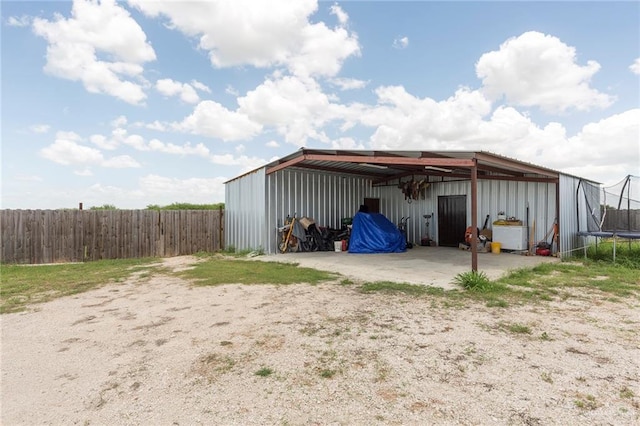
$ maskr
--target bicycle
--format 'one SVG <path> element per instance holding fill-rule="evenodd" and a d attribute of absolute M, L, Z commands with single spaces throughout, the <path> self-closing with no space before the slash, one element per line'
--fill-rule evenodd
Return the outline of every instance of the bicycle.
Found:
<path fill-rule="evenodd" d="M 280 242 L 278 248 L 281 253 L 292 252 L 297 252 L 300 246 L 299 241 L 293 234 L 294 226 L 297 220 L 295 212 L 293 217 L 287 216 L 284 226 L 278 228 L 280 238 Z"/>

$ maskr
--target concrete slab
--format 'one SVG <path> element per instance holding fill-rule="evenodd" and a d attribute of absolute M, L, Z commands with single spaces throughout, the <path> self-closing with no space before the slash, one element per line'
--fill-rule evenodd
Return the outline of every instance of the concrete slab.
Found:
<path fill-rule="evenodd" d="M 429 285 L 446 289 L 457 288 L 452 282 L 456 274 L 471 270 L 471 252 L 454 248 L 417 246 L 403 253 L 383 254 L 354 254 L 346 252 L 302 252 L 260 256 L 259 260 L 297 263 L 301 266 L 339 273 L 349 278 L 367 281 L 387 281 Z M 559 262 L 556 257 L 530 256 L 503 252 L 499 254 L 478 253 L 478 269 L 492 279 L 499 278 L 509 271 L 523 267 L 532 267 L 544 262 Z"/>

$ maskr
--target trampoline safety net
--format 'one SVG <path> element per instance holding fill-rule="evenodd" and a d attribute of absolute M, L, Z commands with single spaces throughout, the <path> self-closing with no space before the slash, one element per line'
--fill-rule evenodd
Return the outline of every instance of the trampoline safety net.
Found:
<path fill-rule="evenodd" d="M 601 203 L 601 230 L 617 233 L 624 233 L 637 234 L 640 238 L 640 177 L 630 175 L 617 184 L 602 188 Z"/>

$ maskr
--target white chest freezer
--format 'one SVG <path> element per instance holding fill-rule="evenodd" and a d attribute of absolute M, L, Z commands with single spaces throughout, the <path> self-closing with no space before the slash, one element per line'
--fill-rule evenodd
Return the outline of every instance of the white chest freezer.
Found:
<path fill-rule="evenodd" d="M 492 241 L 501 243 L 501 248 L 509 250 L 527 250 L 527 228 L 524 226 L 507 226 L 493 225 L 493 230 Z"/>

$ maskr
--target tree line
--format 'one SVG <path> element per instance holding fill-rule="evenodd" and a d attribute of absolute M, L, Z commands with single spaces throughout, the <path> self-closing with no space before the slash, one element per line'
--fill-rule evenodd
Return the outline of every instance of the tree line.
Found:
<path fill-rule="evenodd" d="M 215 210 L 224 209 L 224 203 L 203 204 L 183 203 L 175 202 L 168 205 L 162 206 L 155 204 L 151 204 L 146 206 L 146 210 Z M 114 205 L 110 204 L 105 204 L 100 206 L 93 206 L 88 209 L 90 210 L 121 210 Z"/>

